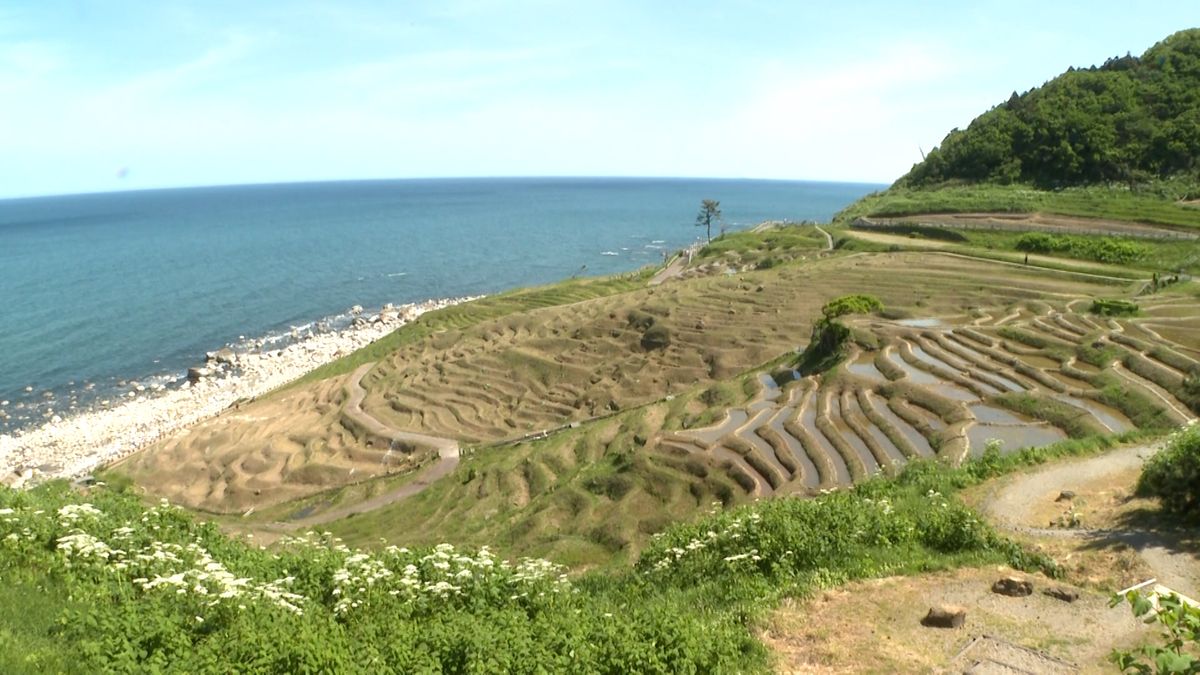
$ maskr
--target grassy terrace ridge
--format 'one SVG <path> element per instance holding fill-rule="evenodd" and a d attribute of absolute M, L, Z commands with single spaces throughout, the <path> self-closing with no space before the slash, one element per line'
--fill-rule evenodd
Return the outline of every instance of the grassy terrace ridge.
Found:
<path fill-rule="evenodd" d="M 897 186 L 867 196 L 838 213 L 834 222 L 847 224 L 859 217 L 886 217 L 890 218 L 931 214 L 977 213 L 1037 213 L 1148 224 L 1183 230 L 1200 230 L 1200 208 L 1149 191 L 1139 192 L 1116 186 L 1088 186 L 1050 190 L 1040 189 L 1027 185 L 978 183 L 916 188 Z"/>
<path fill-rule="evenodd" d="M 989 229 L 962 229 L 934 224 L 916 225 L 899 223 L 866 229 L 841 226 L 828 229 L 838 240 L 838 250 L 879 252 L 904 250 L 939 251 L 1066 272 L 1075 272 L 1132 281 L 1149 279 L 1155 274 L 1169 275 L 1178 272 L 1195 275 L 1200 272 L 1200 242 L 1170 239 L 1135 239 L 1064 234 L 1049 235 L 1059 240 L 1090 242 L 1116 242 L 1132 251 L 1131 259 L 1115 262 L 1097 260 L 1094 252 L 1085 247 L 1069 248 L 1047 254 L 1027 252 L 1025 244 L 1032 233 Z"/>
<path fill-rule="evenodd" d="M 389 335 L 347 356 L 317 368 L 287 387 L 291 387 L 349 373 L 362 364 L 379 360 L 404 345 L 412 343 L 440 331 L 464 329 L 487 320 L 535 308 L 564 305 L 600 297 L 617 294 L 643 287 L 654 271 L 651 267 L 634 272 L 603 277 L 575 278 L 538 287 L 515 289 L 487 296 L 473 301 L 428 312 Z"/>

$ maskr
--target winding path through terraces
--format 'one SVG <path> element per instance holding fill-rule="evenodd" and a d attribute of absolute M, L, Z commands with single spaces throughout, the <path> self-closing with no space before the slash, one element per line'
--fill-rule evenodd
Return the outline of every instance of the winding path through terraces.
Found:
<path fill-rule="evenodd" d="M 415 474 L 412 480 L 386 492 L 356 503 L 328 510 L 289 522 L 288 526 L 298 528 L 327 523 L 361 513 L 371 511 L 421 493 L 436 481 L 451 473 L 460 462 L 460 447 L 456 440 L 409 432 L 386 425 L 362 409 L 362 405 L 366 392 L 360 381 L 375 364 L 367 363 L 357 368 L 352 374 L 347 385 L 349 395 L 343 413 L 373 434 L 401 443 L 431 448 L 437 451 L 438 459 Z"/>
<path fill-rule="evenodd" d="M 1074 529 L 1031 527 L 1038 507 L 1054 500 L 1063 490 L 1082 491 L 1097 484 L 1110 483 L 1121 475 L 1140 468 L 1146 459 L 1154 454 L 1160 447 L 1143 445 L 1124 448 L 1086 459 L 1055 464 L 1017 476 L 999 485 L 983 502 L 981 511 L 997 524 L 1010 530 L 1041 537 L 1064 537 L 1088 540 L 1097 544 L 1121 542 L 1136 550 L 1161 583 L 1187 596 L 1196 597 L 1200 592 L 1200 554 L 1185 549 L 1171 533 L 1127 528 L 1095 529 L 1080 528 Z"/>

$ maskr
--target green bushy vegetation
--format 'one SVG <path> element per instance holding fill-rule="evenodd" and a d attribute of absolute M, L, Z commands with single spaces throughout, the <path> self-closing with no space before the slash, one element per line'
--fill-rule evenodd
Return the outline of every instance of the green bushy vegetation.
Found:
<path fill-rule="evenodd" d="M 1148 252 L 1145 246 L 1132 240 L 1107 237 L 1086 237 L 1035 232 L 1020 235 L 1014 247 L 1019 251 L 1057 255 L 1114 264 L 1129 264 L 1146 257 Z"/>
<path fill-rule="evenodd" d="M 1182 239 L 1139 239 L 1099 237 L 1095 240 L 1104 239 L 1133 244 L 1138 254 L 1125 263 L 1104 265 L 1094 268 L 1094 273 L 1115 276 L 1127 275 L 1131 278 L 1144 278 L 1148 275 L 1143 270 L 1151 272 L 1178 271 L 1200 273 L 1200 258 L 1197 254 L 1197 246 L 1194 241 Z M 963 235 L 963 246 L 977 252 L 979 248 L 988 251 L 1007 251 L 1020 252 L 1019 244 L 1028 233 L 993 230 L 949 230 Z M 1103 253 L 1094 254 L 1085 242 L 1078 246 L 1057 250 L 1050 254 L 1056 257 L 1068 257 L 1080 260 L 1099 261 Z M 1086 236 L 1070 235 L 1069 239 L 1087 242 L 1092 239 Z M 1168 277 L 1160 278 L 1160 288 L 1168 285 Z M 1074 269 L 1080 271 L 1093 271 L 1077 265 L 1066 269 Z M 1038 261 L 1039 266 L 1056 266 L 1046 261 Z M 1050 235 L 1062 239 L 1064 235 Z M 1016 261 L 1021 258 L 1007 258 Z"/>
<path fill-rule="evenodd" d="M 802 595 L 852 579 L 999 563 L 1058 574 L 1053 562 L 999 535 L 955 496 L 957 490 L 1018 467 L 1108 446 L 1112 439 L 1091 438 L 1005 455 L 990 447 L 981 459 L 956 469 L 931 461 L 912 462 L 898 478 L 881 478 L 812 499 L 778 499 L 711 513 L 658 534 L 632 568 L 612 568 L 571 577 L 561 568 L 538 558 L 507 562 L 486 548 L 463 550 L 446 544 L 413 550 L 391 546 L 370 552 L 348 548 L 329 535 L 309 533 L 265 549 L 228 536 L 163 503 L 149 508 L 130 494 L 101 486 L 81 495 L 60 482 L 23 492 L 0 488 L 0 572 L 5 580 L 0 606 L 0 669 L 4 672 L 456 672 L 759 672 L 770 666 L 766 650 L 752 638 L 751 625 L 782 596 Z"/>
<path fill-rule="evenodd" d="M 706 672 L 761 668 L 765 657 L 736 615 L 712 611 L 700 613 L 668 592 L 637 598 L 631 589 L 638 579 L 572 582 L 558 566 L 536 558 L 507 563 L 484 548 L 467 551 L 446 544 L 419 550 L 391 547 L 370 553 L 349 548 L 329 536 L 312 534 L 287 540 L 269 551 L 222 535 L 214 525 L 197 523 L 182 510 L 162 504 L 147 509 L 133 496 L 101 488 L 83 497 L 59 482 L 27 493 L 0 489 L 0 570 L 7 586 L 21 590 L 22 601 L 0 608 L 0 669 L 7 673 L 40 672 L 47 668 L 69 672 L 376 672 Z M 38 621 L 25 620 L 27 607 L 38 607 Z"/>
<path fill-rule="evenodd" d="M 772 261 L 767 267 L 772 266 L 782 259 L 797 251 L 807 251 L 824 246 L 825 242 L 823 235 L 810 225 L 789 224 L 757 232 L 747 231 L 727 233 L 710 242 L 699 250 L 697 257 L 701 259 L 711 259 L 731 253 L 735 253 L 742 257 L 751 257 L 766 261 Z"/>
<path fill-rule="evenodd" d="M 1133 650 L 1114 650 L 1109 659 L 1122 671 L 1142 674 L 1157 673 L 1162 675 L 1200 673 L 1200 609 L 1185 602 L 1175 593 L 1157 597 L 1157 602 L 1137 591 L 1130 591 L 1124 596 L 1116 596 L 1110 604 L 1114 607 L 1122 602 L 1128 602 L 1135 617 L 1141 618 L 1144 622 L 1157 624 L 1161 630 L 1159 643 L 1145 645 Z"/>
<path fill-rule="evenodd" d="M 1162 450 L 1147 462 L 1137 484 L 1137 495 L 1157 498 L 1166 512 L 1173 514 L 1193 523 L 1200 523 L 1200 426 L 1193 425 L 1176 433 Z"/>
<path fill-rule="evenodd" d="M 811 340 L 797 360 L 797 369 L 805 374 L 827 370 L 843 358 L 846 344 L 852 334 L 851 329 L 836 319 L 849 314 L 859 314 L 879 311 L 883 310 L 883 304 L 874 296 L 862 294 L 855 294 L 841 297 L 831 301 L 822 307 L 822 317 L 814 322 Z"/>
<path fill-rule="evenodd" d="M 1114 299 L 1096 298 L 1089 307 L 1089 311 L 1094 314 L 1105 316 L 1136 316 L 1139 312 L 1139 307 L 1136 302 L 1120 299 Z"/>
<path fill-rule="evenodd" d="M 1071 69 L 1042 86 L 1012 97 L 976 118 L 966 130 L 952 130 L 937 148 L 886 191 L 869 195 L 837 214 L 835 222 L 849 222 L 860 216 L 899 217 L 922 214 L 983 212 L 1034 213 L 1140 222 L 1179 228 L 1200 228 L 1200 210 L 1185 203 L 1200 196 L 1200 52 L 1200 28 L 1178 32 L 1149 49 L 1143 56 L 1111 59 L 1099 68 Z"/>
<path fill-rule="evenodd" d="M 954 130 L 900 181 L 908 186 L 925 186 L 953 180 L 1029 183 L 1046 188 L 1105 182 L 1133 184 L 1147 179 L 1181 174 L 1197 177 L 1196 157 L 1200 155 L 1200 29 L 1180 31 L 1150 48 L 1144 55 L 1109 59 L 1101 68 L 1073 69 L 1019 96 L 1015 91 L 1009 100 L 975 119 L 966 130 Z"/>

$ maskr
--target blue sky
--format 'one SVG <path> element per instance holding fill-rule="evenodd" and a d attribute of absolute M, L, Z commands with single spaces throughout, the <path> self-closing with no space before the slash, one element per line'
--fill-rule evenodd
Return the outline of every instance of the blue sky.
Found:
<path fill-rule="evenodd" d="M 1068 68 L 1099 63 L 1109 56 L 1140 52 L 1171 33 L 1200 23 L 1195 0 L 1150 3 L 1086 2 L 686 2 L 609 0 L 601 2 L 442 0 L 433 2 L 99 1 L 7 0 L 0 5 L 0 197 L 192 185 L 372 178 L 559 175 L 696 176 L 891 182 L 954 127 L 964 126 L 981 111 Z"/>

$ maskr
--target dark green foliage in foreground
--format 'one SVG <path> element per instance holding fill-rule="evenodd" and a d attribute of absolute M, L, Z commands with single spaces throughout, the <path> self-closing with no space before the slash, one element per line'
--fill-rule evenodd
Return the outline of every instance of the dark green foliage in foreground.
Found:
<path fill-rule="evenodd" d="M 1139 307 L 1136 302 L 1120 299 L 1112 299 L 1096 298 L 1089 308 L 1090 313 L 1106 316 L 1136 316 L 1139 312 Z"/>
<path fill-rule="evenodd" d="M 1176 594 L 1158 597 L 1157 607 L 1150 598 L 1135 591 L 1130 591 L 1124 596 L 1116 596 L 1109 605 L 1115 606 L 1123 601 L 1129 601 L 1134 616 L 1141 618 L 1147 623 L 1157 623 L 1161 628 L 1160 644 L 1146 645 L 1133 650 L 1114 650 L 1109 658 L 1123 672 L 1146 674 L 1154 673 L 1175 675 L 1200 673 L 1200 613 L 1200 609 L 1184 602 Z"/>
<path fill-rule="evenodd" d="M 1143 56 L 1110 59 L 1100 68 L 1070 70 L 1042 86 L 1018 95 L 975 119 L 966 130 L 954 130 L 899 182 L 910 187 L 930 186 L 950 181 L 1022 183 L 1053 187 L 1109 182 L 1134 185 L 1152 178 L 1182 174 L 1196 178 L 1200 153 L 1200 29 L 1182 31 L 1151 47 Z"/>
<path fill-rule="evenodd" d="M 60 483 L 21 493 L 0 487 L 0 575 L 5 581 L 0 609 L 0 672 L 281 672 L 724 672 L 764 668 L 764 649 L 753 640 L 739 614 L 710 607 L 702 612 L 676 588 L 644 589 L 637 577 L 600 577 L 575 585 L 555 565 L 537 559 L 506 563 L 485 550 L 458 550 L 448 546 L 411 551 L 394 547 L 371 553 L 353 551 L 322 535 L 289 542 L 269 551 L 231 539 L 180 510 L 162 505 L 147 510 L 134 496 L 103 489 L 81 496 Z"/>
<path fill-rule="evenodd" d="M 1170 440 L 1165 448 L 1147 462 L 1137 484 L 1137 495 L 1158 498 L 1165 511 L 1179 516 L 1193 523 L 1200 524 L 1200 426 L 1194 425 L 1176 433 Z"/>

